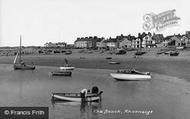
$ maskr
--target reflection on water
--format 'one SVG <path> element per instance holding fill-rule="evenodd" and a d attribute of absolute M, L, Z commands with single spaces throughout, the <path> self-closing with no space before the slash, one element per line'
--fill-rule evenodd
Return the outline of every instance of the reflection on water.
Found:
<path fill-rule="evenodd" d="M 80 107 L 80 113 L 81 111 L 80 118 L 83 119 L 92 119 L 90 118 L 94 119 L 98 119 L 98 112 L 97 114 L 96 110 L 101 110 L 102 109 L 101 104 L 101 102 L 97 103 L 82 103 Z"/>
<path fill-rule="evenodd" d="M 155 74 L 153 72 L 153 77 L 150 81 L 136 82 L 122 82 L 116 81 L 108 74 L 113 71 L 108 70 L 88 69 L 75 69 L 73 72 L 72 77 L 50 77 L 48 73 L 57 69 L 59 67 L 42 67 L 38 66 L 35 71 L 14 71 L 11 65 L 0 65 L 0 106 L 44 106 L 49 108 L 50 119 L 61 119 L 65 118 L 74 119 L 112 119 L 116 118 L 125 119 L 127 118 L 132 119 L 148 119 L 153 118 L 158 119 L 162 119 L 185 118 L 190 117 L 189 111 L 190 103 L 189 104 L 190 94 L 185 92 L 190 90 L 188 82 L 183 83 L 176 76 L 175 78 L 176 82 L 174 82 L 174 77 L 170 77 L 165 75 Z M 98 88 L 103 91 L 101 104 L 92 104 L 60 103 L 56 103 L 52 106 L 51 99 L 51 93 L 65 93 L 80 92 L 83 88 L 90 89 L 94 86 L 98 86 Z M 140 114 L 107 114 L 103 115 L 93 110 L 153 110 L 152 114 L 148 116 Z"/>
<path fill-rule="evenodd" d="M 83 103 L 77 102 L 66 102 L 61 101 L 57 102 L 53 102 L 52 104 L 54 112 L 56 109 L 63 110 L 66 108 L 68 109 L 68 107 L 71 108 L 79 109 L 77 110 L 80 111 L 80 119 L 98 119 L 98 115 L 97 110 L 101 110 L 102 109 L 101 102 L 87 102 Z M 56 115 L 53 116 L 57 117 Z"/>

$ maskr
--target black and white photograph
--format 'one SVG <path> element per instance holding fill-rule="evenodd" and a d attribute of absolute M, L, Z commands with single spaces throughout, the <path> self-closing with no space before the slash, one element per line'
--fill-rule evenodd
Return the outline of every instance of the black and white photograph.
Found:
<path fill-rule="evenodd" d="M 186 0 L 0 0 L 0 105 L 0 119 L 190 119 L 190 14 L 187 12 L 190 11 L 189 2 Z"/>

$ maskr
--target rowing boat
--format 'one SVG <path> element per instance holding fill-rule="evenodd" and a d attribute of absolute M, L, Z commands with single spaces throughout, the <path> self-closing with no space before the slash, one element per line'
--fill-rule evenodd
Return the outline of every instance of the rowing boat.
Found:
<path fill-rule="evenodd" d="M 52 96 L 53 100 L 67 101 L 70 102 L 82 102 L 82 98 L 80 93 L 52 93 Z M 87 94 L 87 95 L 84 100 L 86 102 L 94 102 L 102 100 L 101 99 L 102 90 L 101 92 L 97 94 L 93 94 L 91 93 Z"/>

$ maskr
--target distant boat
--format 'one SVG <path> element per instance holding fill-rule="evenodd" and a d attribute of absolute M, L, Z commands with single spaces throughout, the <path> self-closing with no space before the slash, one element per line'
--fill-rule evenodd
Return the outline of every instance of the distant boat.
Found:
<path fill-rule="evenodd" d="M 149 72 L 142 72 L 132 69 L 128 70 L 118 70 L 118 71 L 114 73 L 110 73 L 111 76 L 115 79 L 121 81 L 131 81 L 146 80 L 151 79 L 151 76 Z"/>
<path fill-rule="evenodd" d="M 184 46 L 179 46 L 175 48 L 178 50 L 183 50 L 184 48 Z"/>
<path fill-rule="evenodd" d="M 65 57 L 65 64 L 64 65 L 59 67 L 60 70 L 74 70 L 76 68 L 74 67 L 73 67 L 69 64 L 67 59 Z"/>
<path fill-rule="evenodd" d="M 125 50 L 121 50 L 121 49 L 117 51 L 116 54 L 117 55 L 121 55 L 126 54 L 126 51 Z"/>
<path fill-rule="evenodd" d="M 80 103 L 85 102 L 94 102 L 101 101 L 102 96 L 101 98 L 101 96 L 103 92 L 103 91 L 98 92 L 100 91 L 88 93 L 87 90 L 87 89 L 85 89 L 86 91 L 83 93 L 52 93 L 52 100 L 54 101 L 58 101 L 73 102 L 82 102 Z"/>
<path fill-rule="evenodd" d="M 35 68 L 35 66 L 33 65 L 29 65 L 24 63 L 21 56 L 22 52 L 21 54 L 21 42 L 22 38 L 20 35 L 20 44 L 19 51 L 16 56 L 13 63 L 13 68 L 16 70 L 34 70 Z M 17 63 L 17 58 L 19 58 L 19 60 Z"/>
<path fill-rule="evenodd" d="M 146 52 L 141 51 L 137 51 L 135 54 L 135 55 L 140 56 L 146 53 Z"/>
<path fill-rule="evenodd" d="M 106 59 L 112 59 L 112 57 L 106 57 Z"/>
<path fill-rule="evenodd" d="M 70 71 L 63 70 L 61 71 L 55 71 L 51 72 L 51 75 L 54 76 L 71 76 L 72 74 L 72 72 Z"/>
<path fill-rule="evenodd" d="M 120 62 L 111 61 L 111 62 L 108 63 L 110 64 L 120 64 Z"/>
<path fill-rule="evenodd" d="M 65 54 L 65 55 L 69 55 L 72 54 L 72 51 L 68 50 L 70 51 L 66 51 Z"/>
<path fill-rule="evenodd" d="M 170 56 L 178 56 L 179 54 L 179 52 L 175 51 L 171 51 L 170 54 Z"/>

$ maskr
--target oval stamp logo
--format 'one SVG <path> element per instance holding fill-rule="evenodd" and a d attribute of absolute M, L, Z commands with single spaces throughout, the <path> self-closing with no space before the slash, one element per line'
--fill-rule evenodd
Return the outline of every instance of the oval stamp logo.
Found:
<path fill-rule="evenodd" d="M 146 14 L 143 16 L 143 20 L 145 21 L 143 24 L 143 28 L 145 31 L 149 31 L 153 29 L 156 29 L 154 30 L 159 31 L 167 27 L 172 26 L 178 24 L 178 20 L 180 20 L 180 18 L 175 15 L 175 11 L 176 11 L 174 8 L 173 10 L 169 10 L 158 14 L 150 13 Z"/>

